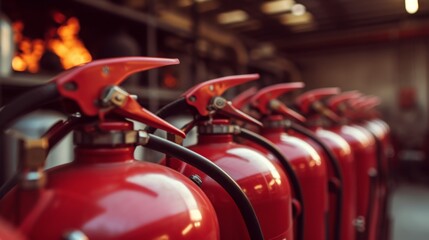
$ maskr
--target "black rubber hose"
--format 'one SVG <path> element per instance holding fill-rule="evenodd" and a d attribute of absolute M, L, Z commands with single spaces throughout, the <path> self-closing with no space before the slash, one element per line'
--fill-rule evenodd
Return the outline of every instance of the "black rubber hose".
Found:
<path fill-rule="evenodd" d="M 166 105 L 160 109 L 155 113 L 159 118 L 165 119 L 171 116 L 179 114 L 184 112 L 188 109 L 190 109 L 184 97 L 182 97 Z M 154 133 L 157 129 L 153 127 L 149 126 L 147 126 L 144 130 L 148 133 Z"/>
<path fill-rule="evenodd" d="M 149 134 L 149 140 L 144 146 L 150 149 L 155 150 L 170 155 L 183 161 L 201 170 L 218 183 L 228 192 L 235 202 L 241 213 L 247 228 L 249 235 L 252 240 L 263 240 L 264 238 L 257 216 L 249 200 L 238 184 L 226 173 L 223 170 L 206 158 L 186 148 L 152 134 Z"/>
<path fill-rule="evenodd" d="M 60 95 L 57 89 L 56 83 L 49 83 L 36 88 L 29 91 L 21 95 L 16 98 L 11 102 L 3 107 L 0 111 L 0 132 L 2 132 L 8 128 L 17 118 L 39 107 L 44 104 L 60 98 Z"/>
<path fill-rule="evenodd" d="M 329 147 L 317 136 L 313 132 L 302 126 L 291 121 L 286 121 L 286 127 L 285 125 L 286 130 L 291 129 L 309 138 L 315 142 L 321 147 L 328 157 L 330 163 L 331 163 L 334 173 L 340 182 L 340 185 L 336 192 L 337 196 L 337 202 L 335 216 L 337 224 L 336 223 L 335 229 L 336 229 L 334 237 L 335 240 L 341 240 L 341 228 L 339 227 L 342 221 L 342 217 L 341 213 L 343 206 L 343 179 L 341 170 L 338 159 L 336 157 Z"/>
<path fill-rule="evenodd" d="M 238 136 L 250 141 L 262 147 L 267 150 L 274 155 L 281 164 L 283 168 L 287 174 L 288 178 L 291 183 L 293 190 L 295 194 L 295 198 L 301 203 L 301 213 L 297 217 L 298 226 L 297 227 L 297 240 L 304 240 L 304 212 L 305 210 L 303 200 L 302 190 L 297 176 L 291 165 L 285 156 L 275 145 L 268 140 L 261 136 L 247 129 L 241 128 Z"/>
<path fill-rule="evenodd" d="M 17 173 L 15 174 L 1 186 L 0 191 L 0 199 L 2 199 L 6 194 L 12 190 L 12 188 L 16 186 L 18 182 L 19 178 L 19 174 Z"/>
<path fill-rule="evenodd" d="M 96 117 L 91 117 L 76 115 L 72 115 L 65 121 L 59 122 L 51 127 L 52 128 L 48 129 L 42 137 L 44 137 L 48 139 L 48 151 L 49 151 L 59 143 L 62 139 L 79 126 L 100 120 Z"/>

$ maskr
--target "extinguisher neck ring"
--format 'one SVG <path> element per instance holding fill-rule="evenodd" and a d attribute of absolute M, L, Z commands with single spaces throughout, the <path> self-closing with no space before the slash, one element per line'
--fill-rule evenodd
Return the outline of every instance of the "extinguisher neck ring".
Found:
<path fill-rule="evenodd" d="M 78 146 L 117 146 L 132 145 L 136 143 L 137 136 L 137 132 L 133 130 L 117 130 L 113 131 L 96 131 L 92 132 L 74 131 L 74 143 Z"/>
<path fill-rule="evenodd" d="M 199 125 L 198 128 L 198 132 L 199 134 L 210 135 L 229 134 L 236 134 L 240 133 L 240 127 L 236 125 L 226 124 L 210 124 L 206 125 Z"/>
<path fill-rule="evenodd" d="M 269 129 L 286 128 L 290 128 L 292 121 L 288 119 L 274 119 L 268 118 L 262 121 L 264 126 L 264 128 Z"/>

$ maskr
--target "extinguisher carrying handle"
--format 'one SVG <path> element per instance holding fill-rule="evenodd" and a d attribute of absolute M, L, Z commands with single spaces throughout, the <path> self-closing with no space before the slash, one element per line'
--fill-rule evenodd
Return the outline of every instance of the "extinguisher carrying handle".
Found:
<path fill-rule="evenodd" d="M 337 196 L 337 202 L 335 216 L 337 222 L 336 226 L 339 226 L 342 221 L 342 216 L 341 212 L 343 207 L 343 178 L 340 165 L 338 159 L 325 143 L 317 136 L 312 132 L 304 127 L 289 120 L 285 120 L 285 130 L 291 129 L 302 135 L 306 136 L 318 144 L 322 149 L 328 157 L 328 159 L 331 164 L 337 179 L 339 181 L 338 188 L 336 192 Z M 334 239 L 340 240 L 341 236 L 340 231 L 341 233 L 341 227 L 336 227 L 337 231 L 335 231 Z"/>
<path fill-rule="evenodd" d="M 300 213 L 297 217 L 298 227 L 297 240 L 304 240 L 304 204 L 303 200 L 302 189 L 297 176 L 291 165 L 284 154 L 281 153 L 277 146 L 276 146 L 268 140 L 261 136 L 249 130 L 244 128 L 240 128 L 239 131 L 236 131 L 238 136 L 245 139 L 250 141 L 258 145 L 267 150 L 274 155 L 281 164 L 287 175 L 292 185 L 293 190 L 295 195 L 295 199 L 300 203 Z"/>
<path fill-rule="evenodd" d="M 240 211 L 247 228 L 249 235 L 252 240 L 263 240 L 264 238 L 257 216 L 249 200 L 238 184 L 225 172 L 223 170 L 206 158 L 186 148 L 174 143 L 152 134 L 148 134 L 148 136 L 143 136 L 143 139 L 147 138 L 146 142 L 142 143 L 147 148 L 167 154 L 179 159 L 201 170 L 223 187 L 233 199 Z M 147 134 L 143 130 L 138 133 Z"/>
<path fill-rule="evenodd" d="M 0 132 L 4 132 L 17 118 L 34 110 L 41 106 L 59 99 L 60 98 L 60 94 L 55 83 L 49 83 L 33 89 L 21 95 L 16 98 L 11 102 L 3 107 L 0 111 Z"/>

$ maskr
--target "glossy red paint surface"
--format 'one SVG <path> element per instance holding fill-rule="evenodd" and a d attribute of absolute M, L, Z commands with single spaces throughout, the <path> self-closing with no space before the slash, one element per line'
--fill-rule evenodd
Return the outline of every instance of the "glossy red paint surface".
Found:
<path fill-rule="evenodd" d="M 357 216 L 365 217 L 368 213 L 370 205 L 369 201 L 371 188 L 369 174 L 370 169 L 377 169 L 377 165 L 375 144 L 374 140 L 368 131 L 357 125 L 345 125 L 343 126 L 337 127 L 330 129 L 345 139 L 349 144 L 352 150 L 355 159 L 356 165 L 357 193 Z M 373 208 L 370 214 L 370 219 L 365 219 L 366 225 L 369 221 L 371 224 L 366 226 L 366 230 L 370 229 L 368 235 L 368 240 L 376 240 L 377 223 L 378 219 L 379 204 L 377 200 L 372 203 Z M 379 194 L 379 187 L 376 185 L 375 192 L 375 200 Z"/>
<path fill-rule="evenodd" d="M 16 188 L 5 197 L 0 203 L 0 214 L 22 231 L 31 239 L 61 239 L 64 233 L 71 230 L 80 230 L 91 239 L 218 239 L 218 223 L 213 208 L 208 199 L 200 189 L 191 181 L 182 175 L 172 170 L 162 166 L 133 160 L 133 147 L 103 148 L 94 149 L 76 148 L 75 153 L 77 157 L 74 162 L 50 170 L 48 174 L 48 183 L 45 189 L 37 191 L 30 191 L 20 190 Z M 20 214 L 15 213 L 20 208 Z"/>
<path fill-rule="evenodd" d="M 204 156 L 212 161 L 232 177 L 241 187 L 251 202 L 259 219 L 265 239 L 279 239 L 293 239 L 293 234 L 291 200 L 291 194 L 288 180 L 280 166 L 267 159 L 264 154 L 248 146 L 232 142 L 232 136 L 227 134 L 217 135 L 205 135 L 199 134 L 197 145 L 191 146 L 190 149 Z M 167 165 L 177 170 L 187 176 L 195 174 L 199 175 L 203 182 L 201 187 L 208 197 L 216 210 L 219 222 L 221 234 L 221 239 L 249 239 L 248 235 L 244 222 L 238 209 L 230 197 L 223 188 L 202 172 L 180 161 L 173 159 L 167 160 Z"/>
<path fill-rule="evenodd" d="M 326 159 L 322 159 L 315 149 L 305 141 L 298 137 L 289 135 L 284 132 L 283 128 L 265 128 L 261 130 L 261 135 L 268 139 L 276 145 L 291 163 L 299 179 L 302 190 L 304 202 L 304 226 L 305 228 L 304 239 L 309 240 L 320 240 L 327 239 L 327 225 L 328 203 L 327 172 Z"/>
<path fill-rule="evenodd" d="M 354 220 L 356 219 L 357 196 L 356 176 L 355 172 L 356 164 L 349 144 L 339 135 L 331 131 L 320 128 L 312 128 L 311 130 L 330 148 L 338 159 L 342 174 L 343 180 L 342 186 L 343 194 L 342 221 L 340 226 L 341 230 L 341 235 L 340 239 L 345 240 L 354 240 L 356 235 L 354 224 Z M 330 218 L 330 228 L 331 238 L 333 237 L 332 233 L 339 227 L 334 225 L 335 221 L 335 211 L 337 202 L 336 201 L 335 194 L 330 194 L 330 204 L 329 208 Z M 320 154 L 326 157 L 319 145 L 309 139 L 305 140 L 312 145 Z M 329 163 L 329 177 L 331 180 L 334 176 L 332 167 Z"/>
<path fill-rule="evenodd" d="M 0 219 L 0 239 L 3 240 L 22 240 L 26 239 L 24 236 L 15 229 L 8 223 L 3 220 Z"/>

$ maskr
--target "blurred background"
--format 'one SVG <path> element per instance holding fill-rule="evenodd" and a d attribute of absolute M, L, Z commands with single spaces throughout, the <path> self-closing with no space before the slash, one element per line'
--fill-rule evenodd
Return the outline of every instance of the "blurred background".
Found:
<path fill-rule="evenodd" d="M 155 111 L 178 96 L 192 85 L 212 78 L 243 73 L 261 73 L 261 80 L 255 83 L 259 87 L 282 82 L 304 81 L 308 90 L 319 87 L 339 87 L 343 90 L 358 90 L 366 94 L 375 95 L 381 98 L 380 110 L 392 129 L 397 157 L 395 178 L 398 186 L 392 201 L 394 220 L 393 239 L 428 239 L 429 223 L 425 220 L 429 214 L 429 191 L 426 187 L 429 183 L 429 136 L 428 132 L 429 88 L 429 2 L 425 0 L 145 0 L 65 0 L 61 1 L 3 0 L 0 4 L 0 106 L 4 105 L 15 96 L 48 80 L 60 72 L 80 64 L 97 59 L 122 56 L 150 56 L 179 58 L 182 64 L 132 76 L 123 86 L 130 92 L 139 96 L 140 103 L 150 110 Z M 14 127 L 35 136 L 40 135 L 56 120 L 63 118 L 60 106 L 50 105 L 46 109 L 18 122 Z M 1 141 L 3 159 L 15 157 L 7 150 L 16 147 L 11 139 L 3 137 Z M 5 181 L 17 167 L 2 160 L 0 167 L 3 171 L 0 182 Z M 67 156 L 72 160 L 71 139 L 65 139 L 57 158 Z M 234 91 L 245 90 L 250 85 L 245 85 Z"/>

